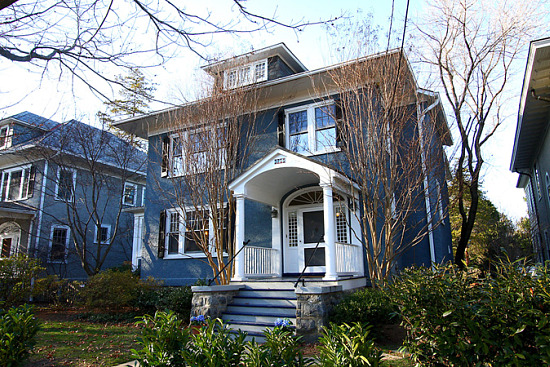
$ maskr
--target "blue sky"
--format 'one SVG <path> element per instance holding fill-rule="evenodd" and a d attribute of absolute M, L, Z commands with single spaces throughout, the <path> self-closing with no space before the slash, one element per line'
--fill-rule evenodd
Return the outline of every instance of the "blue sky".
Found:
<path fill-rule="evenodd" d="M 66 121 L 73 118 L 86 122 L 94 123 L 95 113 L 103 108 L 102 101 L 80 82 L 72 80 L 66 72 L 61 76 L 56 68 L 44 73 L 42 68 L 26 64 L 17 64 L 0 58 L 0 118 L 12 115 L 25 110 L 59 121 Z M 254 50 L 283 41 L 309 69 L 319 68 L 339 61 L 335 46 L 339 42 L 327 36 L 327 26 L 311 26 L 302 31 L 275 28 L 250 35 L 215 37 L 207 52 L 229 55 Z M 523 199 L 523 191 L 515 188 L 517 176 L 508 170 L 512 148 L 523 70 L 512 81 L 512 94 L 509 102 L 508 119 L 486 152 L 487 170 L 484 176 L 484 188 L 488 196 L 499 209 L 516 220 L 526 214 L 526 205 Z M 374 22 L 387 31 L 392 2 L 388 0 L 368 1 L 311 1 L 281 0 L 275 1 L 249 0 L 243 2 L 251 12 L 257 11 L 266 16 L 274 16 L 279 20 L 288 22 L 306 19 L 313 21 L 330 19 L 339 16 L 349 19 L 361 18 L 372 12 Z M 175 102 L 182 100 L 182 96 L 192 98 L 193 90 L 204 73 L 198 68 L 205 62 L 184 49 L 173 50 L 175 57 L 162 66 L 144 70 L 144 74 L 158 85 L 156 99 Z M 186 11 L 204 13 L 209 9 L 213 20 L 231 21 L 234 9 L 229 0 L 186 1 Z M 395 28 L 402 29 L 406 0 L 395 0 Z M 410 17 L 422 11 L 423 1 L 411 1 Z M 104 93 L 114 96 L 117 92 L 104 87 Z M 120 74 L 118 70 L 106 70 L 112 76 Z M 153 108 L 160 109 L 166 106 L 156 103 Z M 530 40 L 525 40 L 526 48 Z M 524 67 L 525 61 L 518 64 Z"/>

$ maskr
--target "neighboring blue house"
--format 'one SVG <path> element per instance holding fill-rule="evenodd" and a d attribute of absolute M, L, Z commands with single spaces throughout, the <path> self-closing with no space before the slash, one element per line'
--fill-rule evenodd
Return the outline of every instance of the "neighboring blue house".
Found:
<path fill-rule="evenodd" d="M 237 252 L 250 239 L 249 244 L 235 257 L 235 271 L 228 289 L 247 291 L 254 287 L 279 294 L 250 293 L 252 300 L 243 301 L 246 297 L 241 293 L 237 298 L 241 305 L 232 304 L 223 315 L 208 308 L 212 301 L 194 300 L 194 312 L 222 318 L 242 327 L 259 322 L 272 327 L 273 317 L 288 317 L 300 328 L 306 328 L 294 288 L 292 283 L 305 268 L 308 285 L 316 285 L 322 294 L 363 286 L 368 283 L 364 243 L 369 240 L 356 235 L 361 233 L 359 197 L 354 183 L 343 173 L 342 168 L 331 163 L 340 157 L 337 104 L 338 94 L 321 95 L 319 86 L 337 66 L 309 71 L 283 43 L 207 66 L 203 70 L 214 77 L 214 83 L 226 89 L 244 85 L 251 94 L 257 92 L 256 142 L 250 158 L 240 174 L 229 185 L 236 207 L 234 233 Z M 181 172 L 181 165 L 186 159 L 179 150 L 181 136 L 197 136 L 220 123 L 189 126 L 182 133 L 171 121 L 182 109 L 173 108 L 118 122 L 117 127 L 149 141 L 141 272 L 142 277 L 151 276 L 173 286 L 192 284 L 198 280 L 212 278 L 212 271 L 204 256 L 191 239 L 190 232 L 212 237 L 212 226 L 195 227 L 198 221 L 196 206 L 179 209 L 175 203 L 164 200 L 173 180 L 190 172 Z M 417 188 L 422 193 L 405 238 L 414 238 L 414 231 L 431 223 L 439 223 L 420 243 L 403 254 L 397 264 L 398 268 L 415 264 L 427 266 L 452 260 L 450 225 L 447 214 L 448 196 L 445 178 L 446 160 L 441 158 L 440 165 L 429 187 Z M 423 101 L 409 100 L 411 108 L 438 111 L 431 120 L 427 116 L 414 114 L 411 133 L 415 135 L 418 122 L 437 125 L 439 134 L 433 137 L 430 146 L 440 158 L 444 156 L 443 145 L 451 144 L 447 124 L 437 95 L 413 86 L 413 95 Z M 204 146 L 198 137 L 192 159 L 201 162 L 201 151 L 213 148 Z M 415 82 L 408 64 L 403 57 L 403 72 Z M 180 107 L 191 111 L 200 101 Z M 270 316 L 265 320 L 259 317 L 248 321 L 250 315 Z M 277 299 L 278 305 L 257 303 Z M 242 311 L 245 306 L 258 305 L 254 310 Z M 313 250 L 322 234 L 323 238 L 317 251 Z M 305 262 L 311 257 L 312 261 L 306 269 Z"/>
<path fill-rule="evenodd" d="M 548 130 L 550 126 L 550 38 L 531 41 L 521 96 L 510 170 L 519 173 L 517 187 L 525 190 L 531 229 L 531 235 L 535 260 L 542 263 L 550 259 L 550 139 L 548 135 Z"/>
<path fill-rule="evenodd" d="M 85 280 L 91 271 L 117 266 L 132 259 L 132 245 L 134 232 L 133 215 L 124 210 L 142 207 L 145 181 L 144 166 L 146 154 L 111 133 L 90 126 L 74 120 L 61 124 L 28 112 L 24 112 L 0 120 L 0 170 L 1 174 L 0 199 L 0 230 L 1 258 L 21 253 L 41 259 L 49 274 L 56 274 L 63 278 Z M 90 266 L 86 271 L 81 263 L 82 256 Z"/>

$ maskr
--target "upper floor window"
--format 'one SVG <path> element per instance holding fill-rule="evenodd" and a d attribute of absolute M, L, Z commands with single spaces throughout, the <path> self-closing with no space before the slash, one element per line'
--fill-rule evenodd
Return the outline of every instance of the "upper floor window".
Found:
<path fill-rule="evenodd" d="M 4 126 L 0 127 L 0 149 L 5 149 L 10 147 L 11 145 L 11 133 L 10 135 L 11 130 L 9 125 Z"/>
<path fill-rule="evenodd" d="M 98 229 L 96 226 L 96 231 L 95 238 L 94 242 L 97 243 L 104 244 L 108 244 L 110 241 L 110 236 L 111 226 L 102 224 Z"/>
<path fill-rule="evenodd" d="M 57 200 L 69 201 L 73 201 L 76 184 L 76 170 L 68 168 L 63 167 L 59 167 L 57 174 L 57 178 L 55 196 Z"/>
<path fill-rule="evenodd" d="M 241 86 L 247 85 L 267 80 L 268 73 L 267 69 L 268 63 L 266 58 L 257 62 L 246 64 L 229 70 L 224 72 L 224 87 L 227 89 L 235 88 Z"/>
<path fill-rule="evenodd" d="M 50 262 L 65 262 L 67 255 L 67 250 L 69 242 L 70 229 L 66 226 L 53 226 L 51 230 L 50 241 L 50 251 L 49 258 Z"/>
<path fill-rule="evenodd" d="M 32 166 L 28 165 L 22 167 L 18 167 L 2 171 L 1 198 L 4 201 L 12 201 L 25 199 L 32 196 L 34 181 L 34 170 Z"/>
<path fill-rule="evenodd" d="M 318 154 L 336 151 L 336 141 L 337 137 L 335 116 L 336 116 L 335 104 L 331 101 L 302 106 L 285 110 L 285 119 L 287 135 L 286 138 L 286 146 L 292 151 L 306 155 Z"/>
<path fill-rule="evenodd" d="M 123 204 L 128 205 L 134 206 L 136 202 L 137 192 L 137 185 L 130 183 L 126 182 L 124 186 L 123 200 Z"/>
<path fill-rule="evenodd" d="M 214 235 L 212 219 L 210 215 L 210 211 L 206 208 L 191 208 L 184 211 L 177 209 L 171 209 L 167 211 L 166 219 L 166 227 L 165 247 L 167 250 L 167 258 L 176 257 L 179 255 L 191 256 L 204 253 L 200 244 L 208 243 L 212 248 L 208 249 L 214 253 Z M 227 220 L 223 221 L 223 231 L 227 234 Z M 223 247 L 226 248 L 227 241 L 224 236 L 224 242 Z"/>
<path fill-rule="evenodd" d="M 226 130 L 225 125 L 211 128 L 200 128 L 187 130 L 174 134 L 170 138 L 169 148 L 170 176 L 179 176 L 187 174 L 195 174 L 209 171 L 222 169 L 225 165 L 227 140 Z"/>

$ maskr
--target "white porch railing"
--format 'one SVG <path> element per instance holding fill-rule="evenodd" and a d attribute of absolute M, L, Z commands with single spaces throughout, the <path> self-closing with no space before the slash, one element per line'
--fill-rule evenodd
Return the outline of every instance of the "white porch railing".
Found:
<path fill-rule="evenodd" d="M 276 268 L 277 262 L 276 256 L 277 254 L 277 249 L 251 246 L 246 246 L 244 249 L 245 275 L 248 276 L 257 276 L 274 275 L 278 273 Z"/>
<path fill-rule="evenodd" d="M 359 273 L 359 261 L 360 260 L 359 245 L 340 243 L 336 243 L 337 267 L 337 273 L 341 274 L 343 273 L 350 274 Z"/>

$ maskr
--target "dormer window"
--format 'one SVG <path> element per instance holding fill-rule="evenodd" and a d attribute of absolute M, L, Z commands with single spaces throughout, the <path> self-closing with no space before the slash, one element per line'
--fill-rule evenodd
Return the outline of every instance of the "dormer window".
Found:
<path fill-rule="evenodd" d="M 268 66 L 267 59 L 264 59 L 259 61 L 243 65 L 236 68 L 231 69 L 224 72 L 224 88 L 229 89 L 234 88 L 251 84 L 267 80 L 267 64 Z"/>
<path fill-rule="evenodd" d="M 0 127 L 0 149 L 5 149 L 10 147 L 11 146 L 11 142 L 10 129 L 9 125 L 5 125 L 5 126 Z"/>

